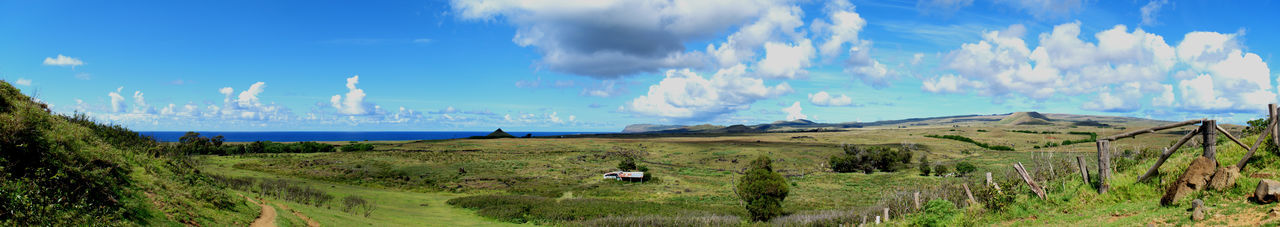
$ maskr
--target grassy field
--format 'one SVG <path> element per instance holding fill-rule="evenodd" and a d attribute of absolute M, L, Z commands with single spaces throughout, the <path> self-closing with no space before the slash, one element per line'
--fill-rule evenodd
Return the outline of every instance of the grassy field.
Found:
<path fill-rule="evenodd" d="M 1012 179 L 1008 172 L 1012 163 L 1024 162 L 1033 173 L 1048 174 L 1052 162 L 1060 172 L 1074 167 L 1073 159 L 1080 155 L 1096 166 L 1096 149 L 1091 142 L 1037 149 L 1046 143 L 1090 139 L 1083 131 L 1105 136 L 1130 128 L 1148 127 L 1160 122 L 1127 123 L 1111 120 L 1112 127 L 1056 125 L 940 124 L 892 125 L 839 132 L 735 134 L 718 136 L 619 138 L 556 138 L 414 141 L 373 141 L 375 151 L 296 154 L 263 154 L 232 156 L 204 156 L 202 170 L 216 174 L 294 179 L 337 195 L 355 194 L 374 199 L 379 207 L 369 219 L 328 208 L 278 201 L 326 225 L 490 225 L 502 223 L 491 218 L 479 217 L 474 211 L 445 205 L 446 200 L 471 195 L 508 194 L 534 196 L 559 200 L 588 198 L 637 204 L 642 207 L 667 207 L 674 211 L 658 215 L 746 215 L 731 189 L 748 161 L 761 154 L 774 158 L 775 169 L 789 180 L 792 194 L 784 201 L 784 208 L 798 214 L 827 210 L 856 210 L 887 206 L 906 192 L 930 190 L 967 181 L 976 187 L 983 172 L 993 172 L 997 178 Z M 1049 202 L 1032 199 L 1028 193 L 1017 194 L 1017 203 L 1006 211 L 990 213 L 976 207 L 965 208 L 967 217 L 980 223 L 1031 224 L 1091 223 L 1106 215 L 1109 223 L 1142 223 L 1159 219 L 1166 223 L 1182 223 L 1170 218 L 1184 208 L 1153 208 L 1164 186 L 1132 183 L 1133 171 L 1145 171 L 1149 159 L 1116 175 L 1116 193 L 1098 196 L 1088 184 L 1064 181 L 1054 184 Z M 841 153 L 843 144 L 910 148 L 916 157 L 926 154 L 931 162 L 950 165 L 963 161 L 978 165 L 978 173 L 965 177 L 920 176 L 914 167 L 891 173 L 834 173 L 827 165 L 828 158 Z M 1125 156 L 1159 151 L 1191 128 L 1187 127 L 1115 142 L 1116 153 Z M 615 170 L 623 154 L 640 154 L 639 164 L 649 168 L 654 180 L 644 183 L 627 183 L 601 179 L 600 174 Z M 1015 151 L 991 151 L 967 142 L 929 137 L 925 135 L 959 135 L 987 144 L 1012 147 Z M 568 219 L 529 220 L 541 224 L 564 223 L 601 216 L 588 214 Z M 1189 156 L 1179 156 L 1164 166 L 1175 173 L 1189 162 Z M 1229 210 L 1253 207 L 1224 198 L 1217 206 Z M 1227 158 L 1240 149 L 1223 148 L 1221 158 Z M 1176 175 L 1162 175 L 1169 183 Z M 348 142 L 328 142 L 339 146 Z M 1239 126 L 1225 126 L 1236 131 Z"/>

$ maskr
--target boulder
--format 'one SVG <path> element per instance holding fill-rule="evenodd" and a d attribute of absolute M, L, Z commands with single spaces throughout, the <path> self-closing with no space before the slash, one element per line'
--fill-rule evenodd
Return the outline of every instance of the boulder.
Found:
<path fill-rule="evenodd" d="M 1228 165 L 1230 166 L 1216 168 L 1217 169 L 1209 183 L 1209 189 L 1219 191 L 1227 189 L 1234 186 L 1236 180 L 1240 175 L 1239 171 L 1236 166 L 1232 165 Z"/>
<path fill-rule="evenodd" d="M 1161 200 L 1161 206 L 1168 206 L 1178 201 L 1179 199 L 1193 191 L 1205 189 L 1217 168 L 1217 164 L 1216 160 L 1210 159 L 1202 156 L 1195 159 L 1187 169 L 1173 184 L 1169 186 Z"/>
<path fill-rule="evenodd" d="M 1192 201 L 1192 214 L 1191 219 L 1194 221 L 1199 221 L 1204 219 L 1204 213 L 1203 201 L 1198 199 Z"/>
<path fill-rule="evenodd" d="M 1256 201 L 1262 203 L 1268 203 L 1275 202 L 1280 196 L 1280 183 L 1274 180 L 1266 179 L 1262 179 L 1259 183 L 1257 187 L 1253 196 Z"/>

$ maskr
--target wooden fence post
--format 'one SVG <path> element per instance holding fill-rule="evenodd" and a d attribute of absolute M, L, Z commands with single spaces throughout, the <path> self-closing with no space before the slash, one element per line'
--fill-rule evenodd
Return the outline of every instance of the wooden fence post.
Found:
<path fill-rule="evenodd" d="M 1108 181 L 1110 174 L 1110 140 L 1097 140 L 1098 156 L 1098 170 L 1099 189 L 1098 187 L 1099 194 L 1105 194 L 1109 189 L 1109 185 Z"/>
<path fill-rule="evenodd" d="M 993 187 L 997 192 L 1002 194 L 1003 193 L 998 183 L 994 182 L 992 177 L 992 173 L 990 172 L 986 172 L 986 180 L 987 184 L 989 187 Z"/>
<path fill-rule="evenodd" d="M 1077 156 L 1076 158 L 1078 166 L 1078 170 L 1079 170 L 1082 177 L 1082 179 L 1085 184 L 1089 184 L 1089 177 L 1087 169 L 1087 165 L 1082 156 Z"/>
<path fill-rule="evenodd" d="M 1216 130 L 1216 120 L 1207 120 L 1201 125 L 1202 139 L 1202 144 L 1204 151 L 1203 156 L 1211 160 L 1215 160 L 1216 152 L 1217 131 Z"/>
<path fill-rule="evenodd" d="M 919 191 L 913 193 L 913 198 L 915 210 L 919 211 L 921 210 L 920 193 Z"/>
<path fill-rule="evenodd" d="M 1268 135 L 1270 135 L 1277 125 L 1276 122 L 1270 122 L 1264 132 L 1259 134 L 1257 139 L 1252 147 L 1247 147 L 1248 151 L 1236 165 L 1238 171 L 1243 171 L 1246 166 L 1248 161 L 1261 146 L 1264 141 Z M 1272 106 L 1275 104 L 1271 104 Z"/>
<path fill-rule="evenodd" d="M 1021 177 L 1037 196 L 1042 199 L 1046 199 L 1046 195 L 1042 188 L 1039 186 L 1027 172 L 1024 166 L 1019 162 L 1014 165 L 1015 169 Z"/>
<path fill-rule="evenodd" d="M 1165 149 L 1162 154 L 1156 162 L 1148 171 L 1138 178 L 1138 181 L 1141 182 L 1153 176 L 1157 173 L 1160 166 L 1175 152 L 1182 146 L 1192 139 L 1198 135 L 1200 129 L 1193 129 L 1185 135 L 1176 143 L 1171 147 Z"/>
<path fill-rule="evenodd" d="M 972 204 L 976 204 L 977 202 L 972 193 L 970 189 L 967 185 L 967 183 L 962 183 L 962 185 L 968 197 L 969 202 Z"/>
<path fill-rule="evenodd" d="M 885 223 L 889 222 L 889 208 L 883 208 L 883 213 L 884 221 Z"/>
<path fill-rule="evenodd" d="M 1277 123 L 1278 126 L 1280 126 L 1280 119 L 1280 111 L 1274 103 L 1268 106 L 1271 112 L 1270 117 L 1271 121 Z M 1272 137 L 1273 145 L 1280 146 L 1280 127 L 1274 127 L 1271 132 Z"/>

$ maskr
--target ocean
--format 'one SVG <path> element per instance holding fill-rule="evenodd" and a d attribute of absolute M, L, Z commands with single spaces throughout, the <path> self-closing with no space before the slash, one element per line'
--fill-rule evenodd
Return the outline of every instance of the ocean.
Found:
<path fill-rule="evenodd" d="M 492 131 L 289 131 L 267 132 L 225 131 L 197 131 L 201 136 L 208 137 L 222 135 L 226 142 L 243 142 L 262 141 L 285 142 L 312 141 L 365 141 L 408 140 L 431 140 L 464 138 L 472 136 L 484 136 Z M 161 142 L 175 142 L 187 131 L 140 131 L 142 135 L 151 136 Z M 529 134 L 536 136 L 548 136 L 610 133 L 608 132 L 521 132 L 507 131 L 511 135 L 519 137 Z"/>

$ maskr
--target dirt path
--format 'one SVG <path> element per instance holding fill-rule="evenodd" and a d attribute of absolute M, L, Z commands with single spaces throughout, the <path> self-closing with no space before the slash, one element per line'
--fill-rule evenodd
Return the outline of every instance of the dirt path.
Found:
<path fill-rule="evenodd" d="M 276 212 L 274 208 L 264 203 L 260 203 L 246 196 L 240 195 L 251 202 L 261 207 L 261 213 L 259 217 L 250 224 L 250 227 L 275 227 L 277 226 L 275 222 L 276 216 Z"/>
<path fill-rule="evenodd" d="M 272 203 L 280 207 L 285 210 L 290 212 L 294 215 L 300 219 L 305 221 L 308 227 L 319 227 L 320 225 L 318 222 L 306 216 L 302 213 L 290 208 L 286 205 L 281 203 Z"/>

